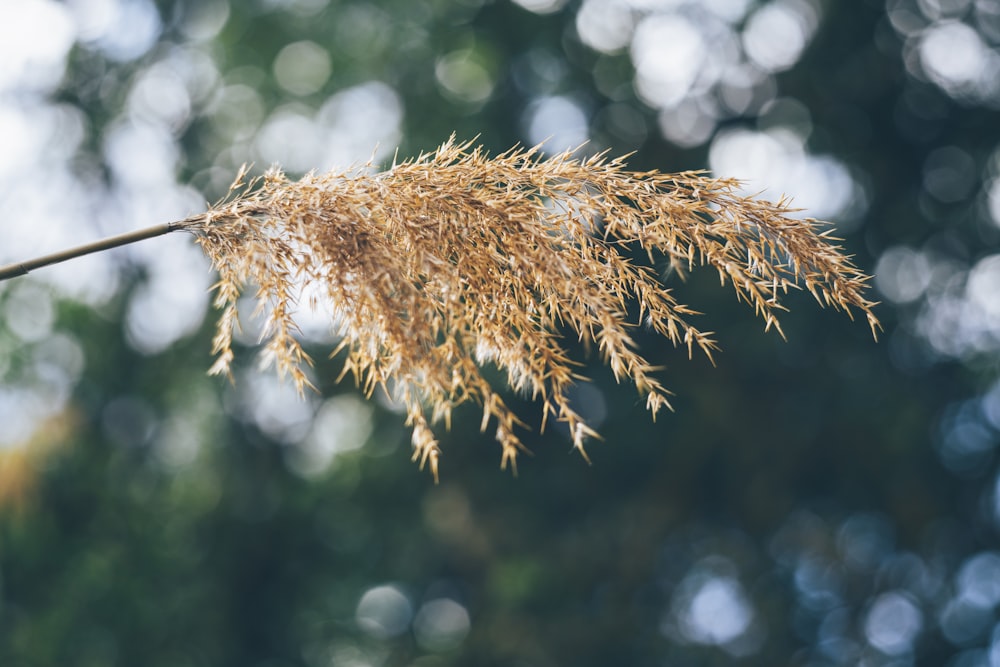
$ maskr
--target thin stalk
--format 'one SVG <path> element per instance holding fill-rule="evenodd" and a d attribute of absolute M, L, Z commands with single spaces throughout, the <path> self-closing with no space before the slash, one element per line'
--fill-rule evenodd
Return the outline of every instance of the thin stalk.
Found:
<path fill-rule="evenodd" d="M 166 223 L 115 236 L 23 262 L 11 264 L 0 268 L 0 281 L 25 275 L 31 271 L 39 268 L 89 254 L 114 248 L 163 235 L 172 232 L 189 228 L 194 221 L 193 217 L 184 220 Z"/>

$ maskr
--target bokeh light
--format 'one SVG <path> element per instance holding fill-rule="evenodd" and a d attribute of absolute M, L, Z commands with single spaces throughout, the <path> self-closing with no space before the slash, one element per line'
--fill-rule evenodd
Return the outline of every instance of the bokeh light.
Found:
<path fill-rule="evenodd" d="M 891 656 L 898 656 L 912 651 L 914 643 L 923 625 L 922 615 L 919 609 L 906 595 L 894 591 L 882 594 L 874 600 L 865 620 L 865 634 L 869 642 L 880 651 Z"/>
<path fill-rule="evenodd" d="M 488 99 L 493 91 L 494 85 L 493 76 L 479 59 L 475 51 L 469 50 L 459 50 L 447 54 L 440 58 L 435 66 L 435 74 L 437 81 L 447 97 L 457 102 L 480 105 Z"/>
<path fill-rule="evenodd" d="M 797 62 L 811 39 L 818 25 L 818 7 L 806 0 L 779 0 L 762 5 L 748 19 L 742 34 L 743 46 L 749 58 L 765 71 L 774 72 L 786 70 Z"/>
<path fill-rule="evenodd" d="M 162 27 L 160 16 L 155 4 L 149 0 L 71 0 L 68 4 L 78 27 L 79 40 L 84 44 L 96 47 L 108 57 L 120 61 L 134 60 L 147 52 L 156 42 Z"/>
<path fill-rule="evenodd" d="M 766 131 L 734 130 L 719 132 L 713 139 L 709 155 L 709 164 L 717 175 L 741 179 L 743 191 L 777 200 L 788 196 L 794 207 L 804 209 L 802 214 L 826 220 L 836 220 L 840 232 L 853 230 L 864 212 L 865 202 L 862 192 L 848 169 L 835 157 L 811 155 L 806 149 L 803 137 L 785 127 Z"/>
<path fill-rule="evenodd" d="M 331 64 L 329 53 L 315 42 L 306 40 L 289 44 L 282 48 L 274 60 L 273 69 L 277 83 L 285 90 L 294 95 L 308 95 L 319 91 L 330 78 Z"/>
<path fill-rule="evenodd" d="M 296 472 L 306 477 L 312 477 L 325 473 L 338 455 L 358 450 L 365 445 L 373 430 L 373 409 L 371 404 L 352 394 L 330 398 L 323 402 L 316 411 L 309 432 L 296 447 L 290 449 L 286 458 L 291 468 Z"/>
<path fill-rule="evenodd" d="M 876 266 L 875 275 L 875 285 L 885 297 L 898 304 L 910 303 L 920 298 L 930 285 L 933 275 L 930 262 L 924 254 L 915 249 L 903 246 L 895 246 L 883 252 Z"/>
<path fill-rule="evenodd" d="M 242 419 L 254 424 L 269 436 L 285 444 L 298 443 L 308 434 L 316 408 L 317 398 L 313 395 L 300 396 L 290 380 L 276 377 L 274 372 L 258 371 L 248 371 L 234 390 L 236 403 L 232 408 Z"/>
<path fill-rule="evenodd" d="M 517 4 L 529 11 L 540 14 L 546 14 L 554 12 L 560 9 L 566 2 L 566 0 L 513 0 Z"/>
<path fill-rule="evenodd" d="M 546 153 L 557 154 L 567 150 L 575 150 L 587 142 L 589 135 L 589 124 L 585 111 L 578 102 L 563 96 L 541 97 L 528 108 L 526 121 L 528 141 L 531 146 L 543 144 Z"/>
<path fill-rule="evenodd" d="M 453 649 L 459 645 L 468 633 L 470 629 L 470 620 L 468 612 L 462 605 L 455 601 L 447 598 L 441 598 L 428 601 L 421 606 L 414 619 L 413 623 L 415 636 L 420 645 L 426 649 L 434 651 L 443 651 Z"/>
<path fill-rule="evenodd" d="M 802 57 L 820 23 L 821 13 L 818 4 L 805 0 L 774 0 L 757 4 L 743 1 L 645 3 L 637 0 L 616 0 L 612 2 L 584 2 L 575 18 L 579 39 L 596 51 L 611 54 L 627 49 L 635 69 L 634 88 L 639 100 L 657 111 L 661 136 L 680 147 L 692 149 L 711 141 L 711 167 L 718 175 L 746 181 L 746 191 L 774 198 L 789 196 L 795 205 L 809 210 L 812 217 L 835 220 L 840 233 L 855 231 L 867 208 L 866 195 L 847 165 L 831 155 L 813 155 L 808 148 L 809 130 L 798 124 L 782 124 L 780 109 L 774 105 L 777 89 L 773 74 L 792 68 Z M 720 123 L 740 118 L 760 118 L 761 132 L 738 126 L 719 132 Z"/>
<path fill-rule="evenodd" d="M 719 647 L 732 656 L 747 656 L 757 651 L 764 637 L 762 629 L 756 621 L 756 613 L 743 585 L 735 574 L 734 564 L 723 556 L 713 555 L 694 563 L 689 572 L 677 584 L 673 591 L 669 611 L 661 623 L 661 632 L 678 641 Z"/>
<path fill-rule="evenodd" d="M 64 72 L 66 64 L 65 60 L 79 32 L 83 32 L 86 26 L 76 25 L 65 5 L 49 0 L 27 0 L 20 3 L 5 3 L 0 9 L 0 90 L 30 91 L 39 94 L 47 92 L 58 83 Z"/>
<path fill-rule="evenodd" d="M 368 589 L 361 597 L 358 603 L 355 616 L 359 627 L 371 636 L 381 639 L 393 637 L 407 631 L 413 618 L 413 606 L 407 595 L 397 585 L 385 584 Z"/>

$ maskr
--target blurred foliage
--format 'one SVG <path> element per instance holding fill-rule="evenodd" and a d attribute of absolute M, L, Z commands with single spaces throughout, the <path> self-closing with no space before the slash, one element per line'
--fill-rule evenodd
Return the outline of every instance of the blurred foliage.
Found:
<path fill-rule="evenodd" d="M 606 665 L 838 664 L 995 665 L 1000 657 L 995 430 L 968 465 L 942 457 L 942 428 L 993 383 L 998 362 L 988 353 L 957 361 L 934 352 L 913 327 L 917 304 L 885 305 L 886 341 L 873 343 L 864 324 L 845 321 L 800 295 L 783 321 L 788 342 L 766 333 L 711 276 L 698 273 L 675 287 L 682 300 L 704 304 L 703 328 L 720 332 L 717 368 L 638 333 L 650 361 L 664 364 L 677 411 L 651 422 L 631 387 L 618 387 L 595 359 L 591 399 L 607 412 L 588 468 L 557 429 L 525 436 L 535 456 L 523 459 L 517 479 L 497 470 L 493 438 L 479 432 L 476 410 L 462 410 L 445 442 L 440 486 L 410 463 L 401 417 L 385 401 L 372 401 L 371 433 L 363 447 L 335 454 L 327 466 L 302 465 L 301 444 L 248 414 L 242 382 L 253 374 L 251 344 L 233 386 L 209 377 L 211 317 L 194 333 L 155 355 L 135 351 L 123 325 L 129 300 L 146 278 L 140 267 L 126 266 L 121 288 L 110 302 L 92 308 L 60 300 L 51 330 L 71 336 L 85 359 L 65 408 L 38 428 L 29 441 L 0 453 L 0 665 L 296 666 L 331 665 Z M 103 129 L 118 121 L 134 84 L 156 61 L 179 49 L 202 50 L 220 71 L 212 86 L 246 85 L 257 93 L 220 115 L 212 89 L 191 100 L 192 112 L 175 136 L 183 151 L 177 180 L 194 184 L 208 200 L 220 196 L 239 161 L 252 156 L 245 135 L 283 104 L 315 108 L 339 91 L 377 79 L 396 92 L 404 112 L 398 142 L 402 156 L 433 148 L 453 132 L 497 151 L 526 141 L 526 112 L 540 94 L 569 95 L 586 110 L 596 148 L 629 153 L 635 168 L 692 169 L 708 165 L 708 143 L 681 148 L 659 137 L 657 114 L 635 96 L 629 53 L 600 54 L 583 45 L 575 33 L 576 1 L 539 15 L 506 0 L 385 0 L 374 2 L 158 0 L 163 30 L 154 46 L 136 59 L 117 60 L 85 44 L 76 46 L 56 97 L 81 109 L 89 128 L 76 159 L 79 170 L 113 180 L 101 154 Z M 835 154 L 862 180 L 868 211 L 844 244 L 869 269 L 890 246 L 908 243 L 970 263 L 996 249 L 1000 237 L 977 198 L 941 202 L 926 193 L 926 161 L 942 145 L 964 146 L 983 174 L 1000 137 L 995 108 L 954 97 L 908 70 L 906 49 L 889 16 L 901 2 L 823 2 L 814 38 L 796 65 L 776 75 L 776 86 L 811 112 L 810 151 Z M 271 67 L 285 46 L 308 39 L 329 53 L 329 80 L 292 100 Z M 463 98 L 441 85 L 434 68 L 455 51 L 470 57 L 492 82 L 488 96 Z M 49 352 L 0 323 L 0 368 L 7 388 Z M 322 394 L 307 399 L 310 420 L 326 400 L 353 395 L 352 386 L 331 384 L 340 366 L 335 358 L 316 368 Z M 197 16 L 217 10 L 225 20 L 216 32 L 196 39 Z M 645 128 L 630 134 L 606 122 L 611 106 Z M 989 13 L 988 2 L 936 3 L 922 3 Z M 754 123 L 752 115 L 722 118 L 722 129 Z M 14 288 L 0 292 L 6 313 Z"/>

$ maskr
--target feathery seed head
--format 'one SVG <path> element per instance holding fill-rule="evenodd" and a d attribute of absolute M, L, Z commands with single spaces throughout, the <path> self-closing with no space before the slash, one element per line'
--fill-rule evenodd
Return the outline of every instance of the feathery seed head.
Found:
<path fill-rule="evenodd" d="M 516 432 L 523 425 L 481 373 L 480 363 L 488 361 L 506 373 L 509 386 L 540 401 L 544 423 L 550 417 L 565 423 L 576 447 L 585 457 L 584 440 L 596 435 L 567 399 L 570 387 L 579 377 L 558 332 L 568 330 L 596 346 L 617 380 L 632 379 L 653 413 L 669 405 L 668 393 L 635 344 L 626 312 L 629 303 L 638 302 L 641 321 L 674 344 L 711 355 L 716 341 L 687 321 L 694 311 L 676 301 L 651 267 L 634 263 L 634 250 L 667 258 L 673 269 L 682 273 L 707 263 L 764 319 L 766 329 L 780 329 L 781 297 L 803 284 L 823 306 L 864 313 L 874 334 L 879 325 L 865 292 L 868 279 L 813 221 L 790 217 L 788 206 L 738 195 L 736 181 L 710 178 L 699 172 L 672 174 L 628 172 L 623 161 L 601 155 L 582 160 L 566 153 L 542 160 L 536 149 L 514 149 L 492 158 L 477 147 L 451 139 L 436 150 L 381 172 L 309 174 L 294 183 L 276 168 L 249 183 L 243 169 L 228 197 L 211 208 L 195 232 L 219 275 L 215 303 L 222 310 L 214 343 L 214 373 L 228 372 L 238 299 L 249 284 L 257 285 L 256 298 L 266 313 L 264 358 L 292 377 L 301 391 L 309 382 L 302 368 L 311 361 L 296 338 L 294 293 L 299 282 L 320 290 L 336 308 L 335 328 L 347 353 L 345 368 L 368 395 L 380 387 L 405 406 L 415 459 L 437 476 L 440 451 L 430 424 L 450 420 L 452 409 L 471 400 L 483 406 L 483 429 L 494 423 L 504 466 L 516 470 L 517 454 L 525 449 Z"/>

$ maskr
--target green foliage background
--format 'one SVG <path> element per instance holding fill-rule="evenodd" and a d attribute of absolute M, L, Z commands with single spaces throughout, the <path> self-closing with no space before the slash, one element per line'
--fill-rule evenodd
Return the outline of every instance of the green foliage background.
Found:
<path fill-rule="evenodd" d="M 988 445 L 975 465 L 955 470 L 941 463 L 941 431 L 954 406 L 977 400 L 994 379 L 997 361 L 989 352 L 957 360 L 935 353 L 913 328 L 919 304 L 880 307 L 887 335 L 876 345 L 865 328 L 800 296 L 785 321 L 788 342 L 768 333 L 706 274 L 677 287 L 724 346 L 716 368 L 647 336 L 642 349 L 664 364 L 677 411 L 652 423 L 631 387 L 617 387 L 595 358 L 589 370 L 608 410 L 589 468 L 556 430 L 527 437 L 535 456 L 522 460 L 518 479 L 497 470 L 497 448 L 468 409 L 444 438 L 441 485 L 411 464 L 400 417 L 374 401 L 373 432 L 364 448 L 339 455 L 323 474 L 302 477 L 288 463 L 293 445 L 276 442 L 235 407 L 238 388 L 206 376 L 213 320 L 157 355 L 132 350 L 123 328 L 127 303 L 146 278 L 140 264 L 126 264 L 119 291 L 98 309 L 62 300 L 53 327 L 78 341 L 86 361 L 66 410 L 23 448 L 31 461 L 13 479 L 26 488 L 0 507 L 0 665 L 294 666 L 333 665 L 670 665 L 999 664 L 995 596 L 959 609 L 962 573 L 973 557 L 997 550 L 995 431 L 983 426 Z M 384 0 L 380 2 L 278 3 L 229 2 L 228 20 L 204 47 L 225 79 L 251 82 L 268 111 L 288 101 L 270 65 L 288 43 L 309 39 L 329 51 L 332 74 L 324 87 L 297 103 L 316 104 L 339 90 L 374 79 L 395 89 L 405 109 L 399 155 L 431 149 L 454 132 L 499 151 L 525 140 L 523 119 L 535 93 L 518 83 L 528 51 L 547 53 L 562 71 L 556 88 L 589 109 L 593 137 L 638 168 L 693 169 L 707 165 L 706 145 L 682 150 L 659 137 L 655 113 L 635 98 L 629 54 L 598 55 L 574 37 L 575 1 L 542 16 L 505 0 Z M 900 2 L 823 2 L 817 33 L 798 64 L 776 76 L 781 95 L 799 99 L 813 117 L 809 150 L 833 154 L 863 173 L 870 207 L 845 244 L 868 270 L 893 244 L 929 248 L 969 264 L 995 251 L 999 236 L 976 196 L 941 204 L 922 193 L 923 163 L 939 145 L 963 146 L 984 175 L 1000 137 L 997 109 L 952 98 L 906 71 L 902 44 L 886 13 Z M 100 167 L 102 130 L 119 116 L 135 78 L 166 52 L 189 41 L 181 27 L 200 2 L 160 0 L 163 30 L 156 45 L 137 59 L 119 62 L 84 44 L 74 48 L 56 98 L 81 109 L 90 125 L 77 160 Z M 226 129 L 196 105 L 179 139 L 183 154 L 178 181 L 193 183 L 209 200 L 222 194 Z M 701 581 L 739 586 L 716 611 L 724 622 L 735 599 L 750 616 L 739 638 L 729 643 L 700 640 L 679 628 Z M 438 57 L 470 48 L 497 84 L 482 105 L 451 100 L 434 79 Z M 896 652 L 872 646 L 874 607 L 890 592 L 918 611 L 918 629 Z M 359 601 L 378 586 L 392 586 L 406 598 L 400 627 L 367 626 Z M 166 464 L 155 443 L 178 415 L 191 424 L 197 457 L 184 465 Z M 601 126 L 601 110 L 613 103 L 630 105 L 650 129 L 629 140 Z M 453 600 L 470 619 L 436 634 L 416 620 L 433 600 Z M 8 386 L 18 385 L 17 365 L 31 354 L 0 322 Z M 350 384 L 332 385 L 339 364 L 333 359 L 317 368 L 323 398 L 352 393 Z M 369 33 L 344 28 L 345 15 L 373 15 Z M 726 127 L 753 124 L 752 116 L 724 119 Z M 999 584 L 988 576 L 974 584 L 987 592 Z"/>

